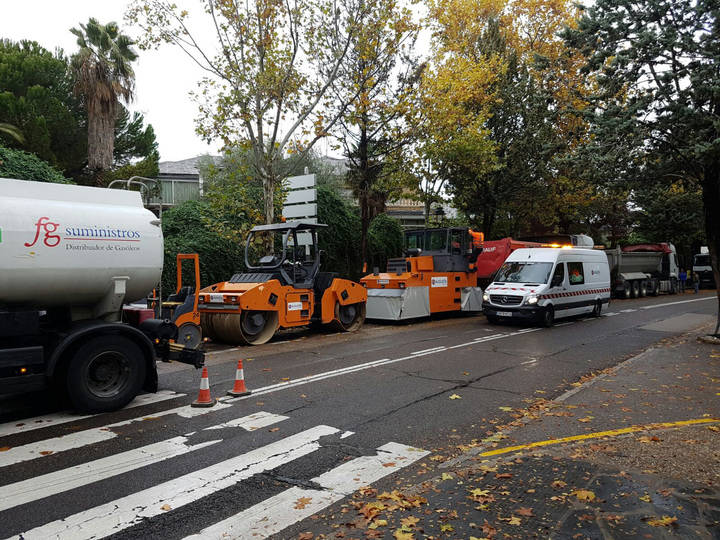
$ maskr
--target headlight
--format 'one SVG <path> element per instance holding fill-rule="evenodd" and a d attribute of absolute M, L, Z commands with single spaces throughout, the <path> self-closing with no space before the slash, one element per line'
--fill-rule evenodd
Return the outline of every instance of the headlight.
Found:
<path fill-rule="evenodd" d="M 487 302 L 490 299 L 488 294 L 484 293 L 483 294 L 483 300 Z"/>
<path fill-rule="evenodd" d="M 537 304 L 538 300 L 538 296 L 536 295 L 530 295 L 526 300 L 526 304 L 532 305 Z"/>

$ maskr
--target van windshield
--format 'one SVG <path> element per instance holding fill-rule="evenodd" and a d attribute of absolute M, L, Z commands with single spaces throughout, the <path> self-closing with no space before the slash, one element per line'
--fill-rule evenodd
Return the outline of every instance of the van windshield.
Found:
<path fill-rule="evenodd" d="M 505 262 L 497 274 L 494 281 L 500 282 L 521 283 L 547 283 L 553 264 L 549 262 Z"/>
<path fill-rule="evenodd" d="M 700 254 L 694 256 L 694 261 L 693 265 L 696 266 L 711 266 L 710 260 L 710 256 L 706 254 Z"/>

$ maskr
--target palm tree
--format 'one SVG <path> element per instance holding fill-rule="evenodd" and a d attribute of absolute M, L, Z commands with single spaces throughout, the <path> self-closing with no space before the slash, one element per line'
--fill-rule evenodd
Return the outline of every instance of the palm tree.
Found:
<path fill-rule="evenodd" d="M 19 144 L 24 144 L 25 140 L 23 135 L 21 131 L 15 126 L 11 124 L 5 123 L 0 123 L 0 132 L 10 136 L 16 140 Z"/>
<path fill-rule="evenodd" d="M 127 36 L 119 32 L 118 26 L 114 21 L 102 26 L 95 18 L 90 18 L 87 25 L 80 24 L 81 29 L 72 28 L 71 32 L 77 37 L 77 43 L 81 50 L 72 57 L 71 65 L 75 75 L 74 92 L 83 98 L 88 112 L 88 167 L 92 170 L 107 170 L 113 165 L 114 130 L 118 104 L 120 99 L 127 103 L 133 98 L 134 84 L 134 73 L 130 64 L 139 56 L 132 48 L 134 42 Z"/>

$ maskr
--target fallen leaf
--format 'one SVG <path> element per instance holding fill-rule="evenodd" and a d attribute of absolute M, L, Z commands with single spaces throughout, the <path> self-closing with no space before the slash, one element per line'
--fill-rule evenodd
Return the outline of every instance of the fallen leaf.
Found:
<path fill-rule="evenodd" d="M 446 480 L 451 480 L 454 478 L 451 474 L 447 473 L 442 473 L 441 480 L 445 481 Z"/>
<path fill-rule="evenodd" d="M 300 397 L 303 398 L 307 398 L 307 395 L 305 394 L 301 394 Z"/>
<path fill-rule="evenodd" d="M 586 417 L 578 419 L 579 422 L 586 423 L 590 422 L 594 417 L 593 416 L 590 416 Z"/>
<path fill-rule="evenodd" d="M 381 466 L 385 467 L 395 467 L 396 465 L 396 463 L 394 462 L 389 462 L 381 464 L 383 465 Z"/>
<path fill-rule="evenodd" d="M 563 481 L 559 480 L 556 480 L 551 483 L 551 487 L 555 488 L 556 489 L 561 489 L 567 486 L 567 483 Z"/>
<path fill-rule="evenodd" d="M 401 529 L 397 529 L 393 534 L 396 540 L 414 540 L 414 536 L 412 532 L 408 532 Z"/>
<path fill-rule="evenodd" d="M 646 494 L 647 495 L 641 496 L 639 496 L 639 499 L 645 502 L 651 502 L 651 500 L 650 496 Z"/>
<path fill-rule="evenodd" d="M 720 427 L 716 426 L 707 426 L 708 429 L 715 432 L 720 432 Z M 719 393 L 718 395 L 720 395 Z"/>
<path fill-rule="evenodd" d="M 298 540 L 313 540 L 314 536 L 312 532 L 303 532 L 298 536 Z"/>
<path fill-rule="evenodd" d="M 161 510 L 166 511 L 168 511 L 172 509 L 173 508 L 169 505 L 167 504 L 163 504 L 165 505 L 161 506 Z"/>
<path fill-rule="evenodd" d="M 471 495 L 477 497 L 483 497 L 488 495 L 489 494 L 489 490 L 483 490 L 479 488 L 477 488 L 470 491 Z"/>
<path fill-rule="evenodd" d="M 416 525 L 420 520 L 417 518 L 413 516 L 409 516 L 409 517 L 401 519 L 401 524 L 405 527 L 412 527 Z"/>
<path fill-rule="evenodd" d="M 496 474 L 495 477 L 497 479 L 507 479 L 512 478 L 513 475 L 510 473 L 498 473 L 500 474 Z"/>
<path fill-rule="evenodd" d="M 576 496 L 578 500 L 585 501 L 592 501 L 595 499 L 595 495 L 592 491 L 584 490 L 573 491 L 570 495 Z"/>
<path fill-rule="evenodd" d="M 435 461 L 445 461 L 445 459 L 444 457 L 439 455 L 435 455 L 430 457 L 430 460 Z"/>
<path fill-rule="evenodd" d="M 645 443 L 658 442 L 662 439 L 660 439 L 656 436 L 642 436 L 637 439 L 640 442 Z"/>
<path fill-rule="evenodd" d="M 450 397 L 449 395 L 449 399 L 453 400 L 462 399 L 461 395 L 453 394 Z"/>
<path fill-rule="evenodd" d="M 514 525 L 518 526 L 522 524 L 522 522 L 519 518 L 512 516 L 508 522 L 509 525 Z"/>
<path fill-rule="evenodd" d="M 53 454 L 53 451 L 43 451 L 39 452 L 41 455 L 45 456 Z"/>
<path fill-rule="evenodd" d="M 663 516 L 660 518 L 647 521 L 648 525 L 655 527 L 666 526 L 676 526 L 677 518 L 668 516 Z"/>
<path fill-rule="evenodd" d="M 270 368 L 263 368 L 262 371 L 269 372 L 273 370 Z"/>
<path fill-rule="evenodd" d="M 514 511 L 514 513 L 521 516 L 530 517 L 534 516 L 534 514 L 532 508 L 525 507 L 521 507 Z"/>
<path fill-rule="evenodd" d="M 359 511 L 366 519 L 371 520 L 382 511 L 386 508 L 385 504 L 381 502 L 370 502 L 372 503 L 365 504 Z"/>
<path fill-rule="evenodd" d="M 373 530 L 379 528 L 377 527 L 382 527 L 387 526 L 388 522 L 384 519 L 375 519 L 369 526 L 368 524 L 368 529 L 369 529 Z"/>
<path fill-rule="evenodd" d="M 301 497 L 295 501 L 294 509 L 304 509 L 312 500 L 312 498 L 308 497 Z"/>
<path fill-rule="evenodd" d="M 505 406 L 500 406 L 499 409 L 505 412 L 509 412 L 514 410 L 512 409 L 514 408 Z"/>
<path fill-rule="evenodd" d="M 281 428 L 277 427 L 273 427 L 268 430 L 270 432 L 275 432 L 279 430 Z"/>
<path fill-rule="evenodd" d="M 442 524 L 440 527 L 440 531 L 443 532 L 452 532 L 454 531 L 454 527 L 450 524 Z"/>
<path fill-rule="evenodd" d="M 288 381 L 291 379 L 288 377 L 284 377 L 280 379 L 283 381 Z"/>

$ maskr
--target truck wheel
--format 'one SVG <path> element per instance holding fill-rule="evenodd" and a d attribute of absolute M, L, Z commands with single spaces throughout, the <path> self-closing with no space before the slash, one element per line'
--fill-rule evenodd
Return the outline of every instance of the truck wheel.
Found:
<path fill-rule="evenodd" d="M 640 289 L 639 283 L 637 280 L 632 282 L 632 286 L 631 293 L 632 298 L 637 298 L 639 297 Z"/>
<path fill-rule="evenodd" d="M 658 294 L 658 286 L 656 282 L 654 281 L 649 282 L 648 295 L 653 296 L 657 296 Z"/>
<path fill-rule="evenodd" d="M 648 292 L 648 286 L 647 281 L 641 281 L 639 293 L 640 297 L 644 297 L 647 296 Z"/>
<path fill-rule="evenodd" d="M 627 282 L 625 282 L 623 292 L 625 300 L 631 298 L 632 291 L 632 287 L 631 283 Z"/>
<path fill-rule="evenodd" d="M 545 327 L 552 327 L 554 323 L 554 308 L 551 306 L 547 306 L 545 310 L 541 316 L 541 325 Z"/>
<path fill-rule="evenodd" d="M 127 404 L 140 392 L 146 373 L 146 365 L 144 356 L 139 347 L 129 339 L 121 336 L 99 336 L 89 340 L 76 351 L 70 361 L 67 373 L 66 386 L 69 398 L 76 409 L 85 412 L 105 412 L 119 409 Z"/>

